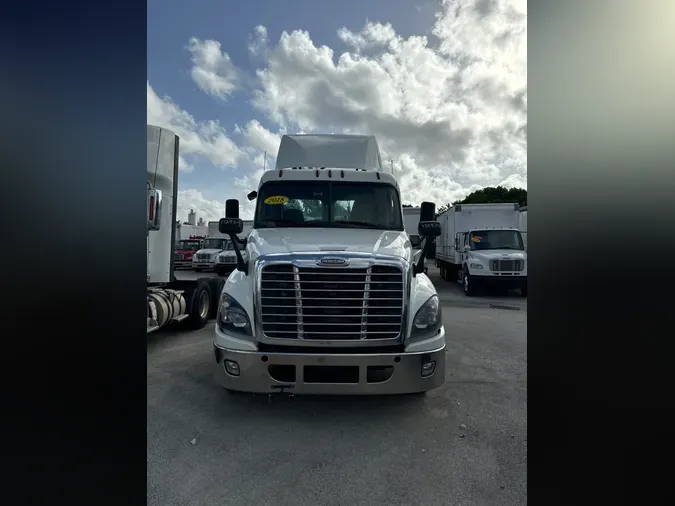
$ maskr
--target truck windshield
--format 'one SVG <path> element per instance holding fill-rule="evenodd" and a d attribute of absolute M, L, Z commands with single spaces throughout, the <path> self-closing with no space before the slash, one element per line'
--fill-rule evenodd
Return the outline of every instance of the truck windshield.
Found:
<path fill-rule="evenodd" d="M 177 249 L 180 250 L 190 250 L 195 251 L 199 249 L 200 245 L 199 241 L 190 241 L 182 240 L 178 242 Z"/>
<path fill-rule="evenodd" d="M 313 182 L 300 181 L 265 183 L 258 192 L 254 228 L 300 227 L 360 228 L 403 231 L 401 206 L 397 190 L 388 184 L 376 183 L 354 183 L 321 181 Z"/>
<path fill-rule="evenodd" d="M 503 249 L 524 250 L 523 243 L 520 232 L 516 230 L 484 230 L 471 232 L 469 242 L 471 250 L 484 250 Z"/>
<path fill-rule="evenodd" d="M 202 249 L 224 249 L 228 240 L 225 239 L 210 238 L 212 239 L 206 239 L 203 244 Z"/>

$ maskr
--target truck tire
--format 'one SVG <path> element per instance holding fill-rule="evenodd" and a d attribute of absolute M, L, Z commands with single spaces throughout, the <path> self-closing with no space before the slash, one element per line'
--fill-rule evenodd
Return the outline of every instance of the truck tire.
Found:
<path fill-rule="evenodd" d="M 475 295 L 476 289 L 476 284 L 474 279 L 470 275 L 467 269 L 462 269 L 462 282 L 463 288 L 465 295 L 470 297 Z"/>
<path fill-rule="evenodd" d="M 210 318 L 216 318 L 222 290 L 226 280 L 221 277 L 216 277 L 214 278 L 208 278 L 208 282 L 210 286 L 212 299 L 211 298 Z"/>
<path fill-rule="evenodd" d="M 184 320 L 185 327 L 193 330 L 197 330 L 203 328 L 209 320 L 212 302 L 212 291 L 207 279 L 200 278 L 196 282 L 189 294 L 186 292 L 187 305 L 189 317 Z"/>

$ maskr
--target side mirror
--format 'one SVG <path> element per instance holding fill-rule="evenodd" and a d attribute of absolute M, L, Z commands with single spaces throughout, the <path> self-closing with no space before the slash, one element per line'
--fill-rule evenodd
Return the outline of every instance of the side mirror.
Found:
<path fill-rule="evenodd" d="M 161 226 L 162 195 L 161 190 L 153 189 L 148 189 L 148 205 L 147 226 L 148 230 L 159 230 Z"/>
<path fill-rule="evenodd" d="M 253 201 L 257 196 L 257 191 L 250 191 L 252 192 L 248 193 L 247 197 L 249 201 Z"/>
<path fill-rule="evenodd" d="M 436 221 L 421 221 L 418 226 L 418 232 L 420 236 L 427 238 L 433 238 L 437 237 L 441 235 L 441 224 Z"/>
<path fill-rule="evenodd" d="M 243 221 L 238 218 L 221 218 L 219 221 L 219 231 L 224 234 L 240 234 L 243 230 Z"/>

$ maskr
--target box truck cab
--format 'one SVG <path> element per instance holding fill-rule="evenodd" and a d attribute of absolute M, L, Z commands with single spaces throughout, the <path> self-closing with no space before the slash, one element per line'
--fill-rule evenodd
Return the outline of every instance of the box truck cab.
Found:
<path fill-rule="evenodd" d="M 229 275 L 221 296 L 214 339 L 215 379 L 225 390 L 271 394 L 277 392 L 305 394 L 374 394 L 423 392 L 443 385 L 445 376 L 445 330 L 442 324 L 440 303 L 433 285 L 423 271 L 424 253 L 415 264 L 412 245 L 404 229 L 399 185 L 393 175 L 382 172 L 378 144 L 373 136 L 331 135 L 283 135 L 275 169 L 265 172 L 249 199 L 257 200 L 252 231 L 245 240 L 236 236 L 242 230 L 238 200 L 226 202 L 226 217 L 220 221 L 221 232 L 230 234 L 237 258 L 237 268 Z M 432 238 L 440 232 L 434 217 L 434 203 L 424 203 L 418 234 Z"/>
<path fill-rule="evenodd" d="M 202 247 L 193 255 L 193 266 L 196 272 L 200 272 L 206 270 L 214 270 L 216 263 L 216 259 L 218 255 L 227 248 L 228 241 L 226 238 L 216 237 L 206 237 L 203 241 Z"/>

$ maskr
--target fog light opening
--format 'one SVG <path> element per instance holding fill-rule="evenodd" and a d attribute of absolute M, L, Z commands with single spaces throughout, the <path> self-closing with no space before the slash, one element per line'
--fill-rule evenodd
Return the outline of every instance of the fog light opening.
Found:
<path fill-rule="evenodd" d="M 230 360 L 225 360 L 224 363 L 225 369 L 227 373 L 233 376 L 239 376 L 240 374 L 240 369 L 238 363 L 235 362 Z"/>
<path fill-rule="evenodd" d="M 430 376 L 435 372 L 436 362 L 434 361 L 423 362 L 421 369 L 421 375 L 422 377 L 426 377 Z"/>

